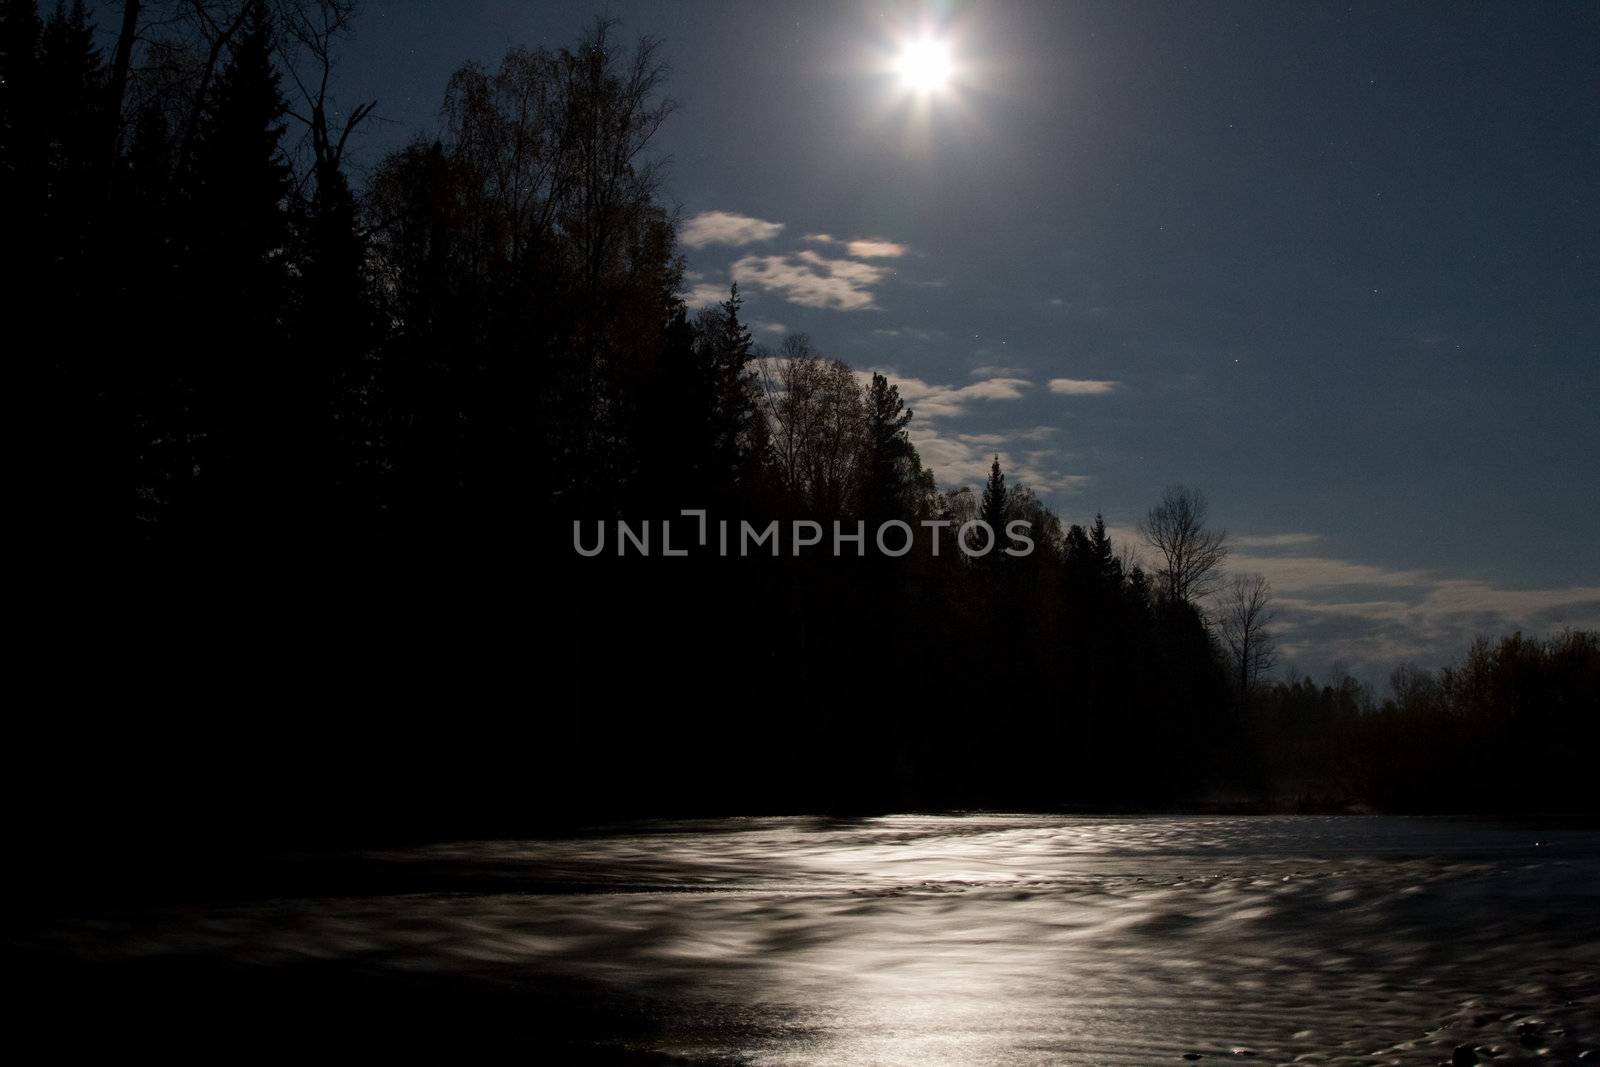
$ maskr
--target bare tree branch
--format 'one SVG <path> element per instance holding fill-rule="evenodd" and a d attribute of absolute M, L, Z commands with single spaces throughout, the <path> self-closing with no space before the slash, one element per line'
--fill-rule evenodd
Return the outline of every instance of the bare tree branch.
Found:
<path fill-rule="evenodd" d="M 1238 574 L 1233 576 L 1224 591 L 1219 620 L 1219 630 L 1232 663 L 1241 705 L 1247 702 L 1250 694 L 1263 678 L 1277 663 L 1276 644 L 1268 628 L 1276 615 L 1270 607 L 1270 584 L 1261 574 Z"/>
<path fill-rule="evenodd" d="M 1173 599 L 1193 603 L 1213 589 L 1219 576 L 1218 569 L 1228 555 L 1225 532 L 1206 530 L 1207 504 L 1202 493 L 1182 486 L 1171 486 L 1166 490 L 1160 503 L 1151 509 L 1139 526 L 1140 533 L 1147 544 L 1158 552 L 1162 561 L 1159 576 L 1162 592 Z"/>

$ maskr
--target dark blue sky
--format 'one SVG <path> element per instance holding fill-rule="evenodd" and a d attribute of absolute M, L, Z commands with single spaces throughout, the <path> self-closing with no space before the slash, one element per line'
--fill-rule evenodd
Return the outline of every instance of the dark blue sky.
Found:
<path fill-rule="evenodd" d="M 1375 680 L 1401 658 L 1435 666 L 1478 632 L 1600 623 L 1600 255 L 1600 4 L 1501 5 L 592 3 L 371 0 L 340 73 L 345 100 L 378 98 L 386 124 L 369 132 L 362 159 L 433 128 L 448 73 L 468 59 L 493 64 L 509 45 L 569 45 L 598 11 L 620 17 L 625 38 L 661 36 L 680 110 L 661 134 L 669 198 L 682 209 L 692 285 L 721 289 L 736 274 L 764 341 L 795 329 L 855 367 L 893 370 L 917 415 L 918 445 L 943 481 L 975 483 L 993 451 L 1075 522 L 1102 510 L 1113 527 L 1128 527 L 1171 481 L 1203 488 L 1217 523 L 1239 536 L 1236 566 L 1266 572 L 1277 588 L 1287 661 L 1319 674 L 1337 659 Z M 956 69 L 950 88 L 923 101 L 906 93 L 885 60 L 928 25 L 948 41 Z"/>

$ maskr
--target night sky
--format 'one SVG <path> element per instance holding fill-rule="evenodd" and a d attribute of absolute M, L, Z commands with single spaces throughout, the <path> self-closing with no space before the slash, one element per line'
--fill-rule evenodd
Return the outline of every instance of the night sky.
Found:
<path fill-rule="evenodd" d="M 339 73 L 344 103 L 376 97 L 384 123 L 368 129 L 358 164 L 436 126 L 448 74 L 467 59 L 493 65 L 510 45 L 571 45 L 597 12 L 619 17 L 624 39 L 661 36 L 679 110 L 657 142 L 671 161 L 665 193 L 680 212 L 692 297 L 719 297 L 737 276 L 759 339 L 773 346 L 790 330 L 857 368 L 890 371 L 916 414 L 914 440 L 942 483 L 978 485 L 992 453 L 1074 523 L 1102 511 L 1113 528 L 1128 528 L 1170 482 L 1201 487 L 1236 545 L 1233 568 L 1265 572 L 1275 585 L 1285 665 L 1322 677 L 1336 662 L 1378 684 L 1399 660 L 1437 667 L 1478 634 L 1600 625 L 1600 254 L 1600 4 L 1513 5 L 592 3 L 370 0 Z M 929 95 L 908 91 L 893 65 L 904 43 L 930 35 L 949 45 L 951 81 Z"/>

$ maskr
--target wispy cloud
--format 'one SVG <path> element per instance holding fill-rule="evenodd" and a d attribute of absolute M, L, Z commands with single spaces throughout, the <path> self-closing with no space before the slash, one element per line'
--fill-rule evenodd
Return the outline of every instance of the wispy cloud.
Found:
<path fill-rule="evenodd" d="M 1246 552 L 1234 552 L 1229 565 L 1235 569 L 1265 574 L 1279 593 L 1321 591 L 1359 587 L 1396 589 L 1425 586 L 1434 581 L 1428 571 L 1417 569 L 1397 569 L 1336 558 L 1302 555 L 1257 555 Z"/>
<path fill-rule="evenodd" d="M 850 256 L 860 258 L 896 258 L 904 255 L 907 250 L 905 246 L 894 242 L 878 239 L 863 239 L 849 241 L 845 249 Z"/>
<path fill-rule="evenodd" d="M 1514 632 L 1548 633 L 1566 626 L 1600 628 L 1600 586 L 1580 586 L 1528 589 L 1509 588 L 1485 580 L 1450 577 L 1427 569 L 1387 567 L 1333 557 L 1271 553 L 1273 548 L 1303 546 L 1319 539 L 1313 534 L 1291 533 L 1237 539 L 1230 569 L 1264 574 L 1273 585 L 1279 617 L 1277 625 L 1283 656 L 1315 671 L 1341 661 L 1356 674 L 1380 682 L 1394 666 L 1407 661 L 1434 668 L 1461 654 L 1474 638 Z"/>
<path fill-rule="evenodd" d="M 1008 477 L 1042 492 L 1072 492 L 1090 482 L 1090 476 L 1065 471 L 1061 466 L 1066 457 L 1058 450 L 1042 447 L 1056 432 L 1056 427 L 1039 425 L 1017 430 L 987 433 L 965 433 L 946 430 L 935 422 L 970 415 L 974 409 L 1021 399 L 1035 386 L 1025 378 L 998 376 L 959 386 L 934 383 L 898 374 L 890 367 L 857 371 L 863 383 L 875 372 L 883 374 L 898 390 L 907 407 L 916 414 L 908 433 L 924 462 L 943 486 L 978 484 L 986 478 L 993 456 L 998 453 Z"/>
<path fill-rule="evenodd" d="M 1320 535 L 1309 533 L 1281 533 L 1266 535 L 1246 535 L 1233 537 L 1234 547 L 1268 549 L 1298 547 L 1314 543 L 1321 540 Z"/>
<path fill-rule="evenodd" d="M 684 295 L 685 304 L 691 309 L 722 302 L 730 297 L 728 285 L 706 282 L 701 282 L 692 286 Z"/>
<path fill-rule="evenodd" d="M 956 390 L 958 395 L 984 399 L 1018 399 L 1023 395 L 1023 391 L 1032 387 L 1032 383 L 1025 379 L 1013 377 L 996 377 L 982 380 Z"/>
<path fill-rule="evenodd" d="M 974 368 L 969 374 L 973 377 L 984 378 L 997 376 L 1006 377 L 1028 377 L 1031 372 L 1026 368 L 990 365 L 982 365 Z"/>
<path fill-rule="evenodd" d="M 1600 587 L 1575 587 L 1529 590 L 1508 589 L 1475 580 L 1446 579 L 1406 596 L 1380 596 L 1359 600 L 1324 600 L 1312 595 L 1278 597 L 1280 646 L 1285 657 L 1314 669 L 1341 661 L 1355 674 L 1380 683 L 1394 667 L 1405 661 L 1432 669 L 1459 657 L 1475 638 L 1501 636 L 1518 630 L 1530 634 L 1549 634 L 1567 627 L 1600 629 Z"/>
<path fill-rule="evenodd" d="M 906 245 L 880 238 L 842 239 L 824 232 L 806 234 L 802 238 L 803 242 L 828 245 L 843 245 L 847 255 L 856 258 L 895 258 L 903 256 L 907 251 Z"/>
<path fill-rule="evenodd" d="M 882 373 L 899 391 L 902 398 L 919 418 L 949 418 L 964 415 L 973 403 L 979 401 L 1003 401 L 1020 399 L 1033 384 L 1024 379 L 996 377 L 962 386 L 935 384 L 920 379 L 902 376 L 890 369 L 879 369 L 876 373 Z M 873 370 L 858 371 L 864 381 L 869 380 Z"/>
<path fill-rule="evenodd" d="M 891 337 L 907 337 L 918 341 L 929 342 L 941 339 L 946 335 L 941 330 L 906 326 L 901 327 L 873 329 L 872 333 L 876 336 Z"/>
<path fill-rule="evenodd" d="M 734 263 L 731 270 L 735 280 L 780 293 L 789 302 L 804 306 L 849 311 L 875 308 L 874 295 L 871 288 L 887 277 L 889 269 L 846 259 L 830 259 L 808 249 L 791 255 L 747 256 Z"/>
<path fill-rule="evenodd" d="M 695 215 L 684 224 L 680 233 L 680 241 L 689 248 L 699 248 L 714 244 L 740 246 L 773 239 L 784 229 L 784 224 L 722 211 L 708 211 Z"/>
<path fill-rule="evenodd" d="M 934 474 L 937 481 L 944 486 L 981 485 L 987 477 L 992 460 L 997 453 L 1011 484 L 1024 484 L 1039 492 L 1068 493 L 1081 489 L 1092 480 L 1089 476 L 1061 470 L 1061 455 L 1054 451 L 1016 447 L 1017 440 L 1026 440 L 1033 431 L 987 434 L 950 434 L 925 423 L 911 427 L 909 435 L 923 462 Z"/>
<path fill-rule="evenodd" d="M 1121 383 L 1116 381 L 1061 378 L 1050 379 L 1048 384 L 1050 391 L 1055 394 L 1085 396 L 1106 395 L 1120 388 Z"/>
<path fill-rule="evenodd" d="M 1234 551 L 1225 565 L 1233 573 L 1260 573 L 1270 580 L 1276 617 L 1273 627 L 1284 663 L 1321 680 L 1335 664 L 1381 688 L 1392 668 L 1406 662 L 1434 669 L 1461 655 L 1474 639 L 1512 633 L 1548 634 L 1566 627 L 1600 629 L 1600 586 L 1575 586 L 1517 590 L 1479 579 L 1462 579 L 1419 568 L 1398 568 L 1305 553 L 1304 546 L 1323 540 L 1313 533 L 1292 532 L 1231 538 Z M 1154 554 L 1131 526 L 1112 526 L 1109 531 L 1115 543 L 1133 547 L 1143 566 L 1151 568 Z M 1285 555 L 1276 549 L 1302 549 Z"/>

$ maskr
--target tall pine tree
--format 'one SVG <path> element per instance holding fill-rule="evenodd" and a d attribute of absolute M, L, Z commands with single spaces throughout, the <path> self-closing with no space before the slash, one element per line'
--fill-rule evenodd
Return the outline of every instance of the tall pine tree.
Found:
<path fill-rule="evenodd" d="M 1004 531 L 1009 511 L 1009 496 L 1004 475 L 997 454 L 992 463 L 989 477 L 982 494 L 978 518 L 988 524 L 996 541 L 996 552 L 1005 535 Z"/>
<path fill-rule="evenodd" d="M 710 504 L 726 506 L 757 486 L 767 450 L 766 425 L 759 403 L 759 387 L 753 363 L 755 353 L 752 336 L 741 317 L 743 301 L 734 282 L 727 300 L 702 314 L 697 323 L 696 359 L 697 387 L 701 394 L 695 407 L 701 414 L 700 425 L 689 430 L 701 435 L 703 466 L 699 473 Z"/>
<path fill-rule="evenodd" d="M 294 506 L 283 464 L 287 436 L 295 431 L 292 412 L 302 401 L 291 394 L 302 384 L 285 365 L 285 328 L 288 273 L 290 172 L 281 150 L 286 106 L 272 58 L 273 24 L 265 3 L 255 2 L 206 103 L 186 175 L 184 287 L 193 307 L 178 388 L 183 392 L 178 407 L 189 423 L 177 432 L 178 444 L 193 446 L 193 455 L 179 457 L 178 478 L 197 482 L 194 502 L 206 519 L 227 523 L 230 535 L 249 535 L 288 520 Z"/>
<path fill-rule="evenodd" d="M 912 411 L 905 408 L 897 386 L 890 384 L 883 374 L 874 373 L 867 389 L 867 448 L 862 495 L 862 509 L 870 526 L 892 519 L 908 520 L 915 517 L 915 494 L 920 487 L 916 474 L 915 452 L 906 429 L 913 416 Z"/>

